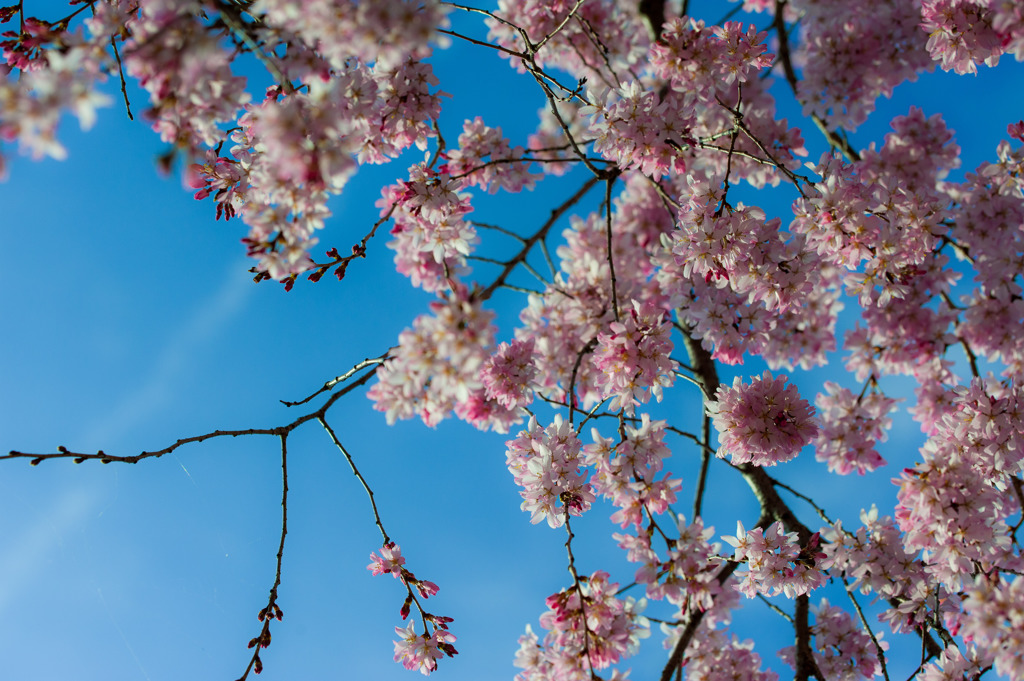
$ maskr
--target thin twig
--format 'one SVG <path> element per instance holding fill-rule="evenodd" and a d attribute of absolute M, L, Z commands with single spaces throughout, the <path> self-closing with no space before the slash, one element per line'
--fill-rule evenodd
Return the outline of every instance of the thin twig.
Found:
<path fill-rule="evenodd" d="M 126 112 L 129 120 L 135 121 L 130 107 L 130 103 L 126 88 L 126 84 L 121 57 L 117 46 L 115 37 L 112 36 L 110 41 L 118 67 L 120 82 L 120 87 L 126 107 Z"/>
<path fill-rule="evenodd" d="M 568 556 L 568 564 L 567 568 L 571 575 L 579 598 L 580 610 L 580 618 L 583 628 L 583 644 L 584 652 L 590 668 L 591 679 L 595 681 L 599 680 L 591 657 L 589 640 L 593 635 L 589 628 L 585 604 L 586 600 L 581 581 L 575 566 L 575 559 L 572 547 L 572 540 L 575 536 L 571 529 L 569 506 L 564 504 L 564 523 L 567 534 L 565 545 Z"/>
<path fill-rule="evenodd" d="M 350 370 L 324 383 L 322 387 L 307 397 L 299 401 L 291 402 L 280 399 L 281 403 L 288 407 L 297 406 L 308 402 L 324 392 L 332 390 L 337 385 L 346 381 L 361 369 L 382 364 L 389 358 L 389 354 L 396 348 L 392 348 L 378 357 L 374 358 L 367 358 L 353 366 Z"/>
<path fill-rule="evenodd" d="M 475 296 L 477 300 L 482 301 L 487 300 L 498 287 L 502 285 L 518 263 L 526 259 L 530 251 L 538 241 L 542 241 L 552 227 L 562 215 L 583 198 L 588 191 L 598 182 L 599 178 L 595 176 L 590 178 L 580 189 L 560 205 L 551 211 L 550 217 L 532 236 L 524 240 L 522 249 L 507 262 L 503 270 L 493 282 L 485 289 Z"/>
<path fill-rule="evenodd" d="M 860 605 L 855 596 L 845 575 L 841 575 L 841 580 L 846 588 L 846 592 L 854 607 L 864 628 L 869 635 L 875 647 L 877 656 L 885 681 L 890 681 L 888 674 L 887 669 L 884 651 L 869 624 Z"/>
<path fill-rule="evenodd" d="M 760 593 L 756 593 L 756 597 L 761 601 L 771 610 L 785 619 L 792 624 L 794 623 L 792 616 L 785 612 L 778 606 L 770 602 L 767 597 Z"/>
<path fill-rule="evenodd" d="M 531 51 L 535 53 L 540 50 L 543 46 L 562 30 L 576 13 L 580 6 L 583 4 L 584 0 L 577 0 L 575 4 L 570 10 L 568 14 L 564 17 L 561 23 L 539 41 L 535 46 L 531 46 Z"/>
<path fill-rule="evenodd" d="M 276 560 L 275 580 L 270 590 L 267 606 L 259 612 L 258 618 L 263 624 L 259 635 L 250 640 L 249 647 L 255 649 L 243 674 L 238 681 L 245 681 L 251 671 L 255 671 L 258 675 L 262 670 L 262 662 L 259 655 L 261 650 L 271 644 L 270 623 L 273 619 L 282 620 L 283 612 L 277 604 L 278 590 L 281 583 L 282 564 L 287 528 L 288 475 L 287 470 L 287 434 L 281 434 L 282 500 L 281 499 L 282 515 L 280 540 Z"/>
<path fill-rule="evenodd" d="M 613 257 L 612 207 L 612 202 L 611 197 L 613 185 L 617 175 L 606 178 L 605 199 L 606 225 L 607 253 L 607 259 L 609 266 L 611 288 L 614 318 L 617 323 L 620 319 L 619 308 L 617 294 L 617 285 Z"/>
<path fill-rule="evenodd" d="M 335 432 L 329 425 L 323 416 L 317 419 L 330 437 L 332 441 L 346 459 L 356 477 L 362 485 L 370 501 L 374 517 L 375 523 L 382 535 L 384 544 L 389 544 L 391 540 L 382 523 L 372 490 L 365 479 L 359 471 L 353 459 L 338 438 Z"/>
<path fill-rule="evenodd" d="M 369 371 L 331 395 L 319 409 L 299 417 L 287 425 L 271 428 L 256 428 L 240 430 L 218 430 L 196 436 L 181 438 L 163 449 L 151 451 L 145 451 L 133 456 L 120 456 L 108 454 L 101 450 L 95 453 L 74 452 L 62 446 L 58 447 L 58 452 L 41 454 L 11 451 L 6 455 L 0 456 L 0 460 L 23 458 L 31 459 L 30 464 L 37 465 L 44 460 L 66 458 L 72 458 L 76 464 L 89 460 L 97 460 L 103 463 L 117 462 L 134 464 L 144 459 L 161 457 L 187 444 L 200 442 L 219 437 L 235 437 L 251 435 L 266 435 L 281 436 L 286 435 L 308 421 L 316 419 L 324 415 L 338 399 L 367 382 L 375 375 L 375 371 Z"/>

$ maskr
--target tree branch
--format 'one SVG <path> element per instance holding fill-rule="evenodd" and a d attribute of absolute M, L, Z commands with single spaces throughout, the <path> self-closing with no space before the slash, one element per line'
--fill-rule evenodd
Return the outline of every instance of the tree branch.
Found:
<path fill-rule="evenodd" d="M 267 606 L 258 612 L 258 620 L 263 623 L 260 633 L 250 641 L 248 647 L 255 650 L 243 674 L 238 681 L 245 681 L 251 670 L 257 674 L 261 673 L 263 666 L 260 656 L 260 650 L 266 648 L 271 644 L 270 622 L 274 619 L 280 621 L 283 617 L 283 612 L 277 604 L 278 590 L 281 583 L 282 562 L 287 528 L 288 477 L 287 470 L 287 434 L 281 434 L 282 498 L 281 504 L 282 510 L 281 532 L 276 561 L 275 579 L 270 591 Z"/>

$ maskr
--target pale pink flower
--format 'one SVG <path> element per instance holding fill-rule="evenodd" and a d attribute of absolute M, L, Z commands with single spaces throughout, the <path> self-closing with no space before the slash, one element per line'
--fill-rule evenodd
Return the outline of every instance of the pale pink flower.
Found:
<path fill-rule="evenodd" d="M 758 466 L 770 466 L 790 460 L 817 435 L 818 429 L 813 420 L 813 409 L 799 394 L 794 384 L 787 385 L 785 376 L 774 377 L 766 370 L 762 377 L 756 378 L 750 383 L 744 383 L 739 376 L 735 379 L 732 387 L 720 386 L 716 394 L 716 400 L 707 402 L 707 412 L 713 417 L 720 444 L 717 455 L 723 458 L 729 453 L 734 464 L 751 463 Z"/>
<path fill-rule="evenodd" d="M 494 354 L 484 362 L 481 372 L 481 378 L 488 398 L 495 400 L 505 408 L 512 409 L 529 405 L 533 400 L 533 385 L 537 372 L 532 359 L 535 341 L 531 338 L 525 341 L 514 340 L 510 343 L 501 343 Z"/>
<path fill-rule="evenodd" d="M 410 670 L 418 670 L 426 676 L 437 669 L 437 661 L 445 655 L 454 656 L 457 652 L 451 642 L 457 638 L 446 629 L 439 626 L 429 636 L 425 634 L 417 634 L 415 630 L 415 622 L 410 622 L 406 628 L 396 627 L 395 630 L 400 639 L 394 642 L 395 649 L 394 660 Z"/>
<path fill-rule="evenodd" d="M 401 550 L 399 546 L 393 542 L 383 545 L 380 551 L 380 557 L 374 552 L 370 554 L 371 562 L 366 568 L 375 576 L 387 573 L 391 573 L 393 577 L 397 578 L 401 577 L 406 560 L 401 554 Z"/>

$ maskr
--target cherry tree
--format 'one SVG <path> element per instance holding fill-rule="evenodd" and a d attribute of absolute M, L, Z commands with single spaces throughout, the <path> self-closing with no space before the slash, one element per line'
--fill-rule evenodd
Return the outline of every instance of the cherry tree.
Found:
<path fill-rule="evenodd" d="M 65 158 L 59 129 L 69 111 L 87 129 L 106 106 L 139 110 L 170 150 L 161 160 L 243 241 L 261 286 L 336 286 L 370 259 L 392 266 L 433 301 L 373 358 L 346 358 L 322 387 L 286 404 L 295 415 L 285 423 L 201 432 L 143 452 L 13 450 L 0 459 L 38 464 L 141 464 L 218 437 L 270 437 L 279 443 L 281 524 L 268 599 L 261 605 L 240 679 L 258 672 L 286 609 L 289 444 L 298 429 L 320 428 L 364 489 L 381 544 L 369 548 L 369 573 L 395 579 L 394 661 L 423 675 L 458 661 L 459 623 L 446 613 L 430 568 L 404 554 L 372 492 L 375 486 L 332 423 L 340 404 L 375 411 L 380 424 L 415 418 L 432 427 L 449 418 L 500 435 L 499 446 L 527 522 L 564 537 L 564 561 L 541 567 L 562 576 L 565 587 L 539 603 L 514 656 L 519 681 L 624 679 L 634 654 L 659 658 L 662 679 L 777 679 L 766 659 L 780 657 L 798 680 L 1024 678 L 1024 570 L 1017 533 L 1024 521 L 1024 298 L 1024 121 L 985 121 L 1006 133 L 987 161 L 952 181 L 962 153 L 941 114 L 914 107 L 892 119 L 885 137 L 859 146 L 852 137 L 899 84 L 935 70 L 966 76 L 1024 56 L 1024 4 L 1010 0 L 745 0 L 742 4 L 616 0 L 499 0 L 497 8 L 430 0 L 91 0 L 42 17 L 25 0 L 0 9 L 5 67 L 0 73 L 0 134 L 8 147 L 36 158 Z M 534 135 L 516 141 L 488 122 L 487 108 L 463 122 L 445 119 L 445 92 L 430 60 L 450 46 L 507 60 L 508 76 L 531 84 L 542 106 Z M 842 522 L 828 501 L 783 481 L 796 460 L 816 460 L 820 476 L 882 476 L 899 490 L 893 509 L 864 498 L 858 523 Z M 364 167 L 398 160 L 402 164 L 373 198 L 379 217 L 340 247 L 320 244 L 334 217 L 328 205 Z M 538 226 L 473 220 L 494 193 L 519 194 L 524 203 L 553 183 L 562 188 Z M 580 518 L 607 512 L 606 534 L 635 569 L 585 563 L 576 552 Z M 732 633 L 749 600 L 764 603 L 789 633 L 785 648 L 765 648 Z M 884 441 L 899 420 L 915 423 L 925 437 L 911 464 L 888 473 Z M 716 468 L 745 480 L 759 513 L 745 518 L 710 482 Z M 914 382 L 913 399 L 900 400 L 890 388 L 899 377 Z M 129 82 L 138 82 L 149 100 L 130 101 Z M 920 654 L 892 655 L 897 644 Z"/>

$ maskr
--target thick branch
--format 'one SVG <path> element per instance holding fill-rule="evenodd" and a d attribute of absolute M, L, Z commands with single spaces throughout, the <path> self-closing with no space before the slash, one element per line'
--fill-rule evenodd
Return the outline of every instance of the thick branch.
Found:
<path fill-rule="evenodd" d="M 673 675 L 683 664 L 686 649 L 696 632 L 706 611 L 702 610 L 691 610 L 689 618 L 682 633 L 661 673 L 660 681 L 671 681 Z M 739 563 L 730 561 L 723 566 L 716 577 L 719 584 L 723 584 L 737 568 Z M 765 517 L 758 521 L 758 526 L 765 524 Z"/>
<path fill-rule="evenodd" d="M 772 519 L 781 521 L 789 531 L 797 531 L 801 545 L 806 545 L 812 533 L 796 516 L 776 490 L 773 479 L 759 467 L 748 463 L 734 466 L 743 476 L 758 500 L 763 513 Z M 688 333 L 684 333 L 683 337 L 696 378 L 701 382 L 707 394 L 714 395 L 720 385 L 717 370 L 709 352 L 695 339 Z"/>
<path fill-rule="evenodd" d="M 648 33 L 650 40 L 653 42 L 657 41 L 660 36 L 661 30 L 665 22 L 665 0 L 640 0 L 638 11 Z"/>

